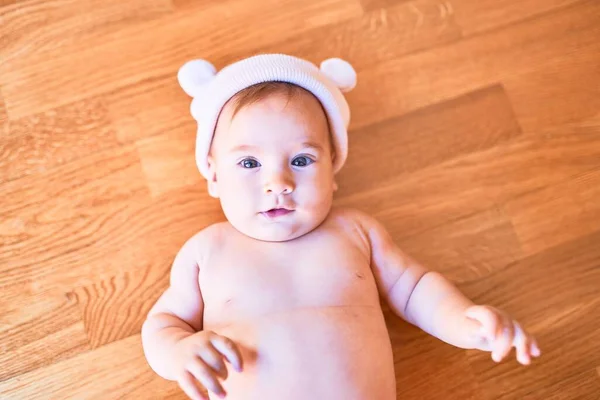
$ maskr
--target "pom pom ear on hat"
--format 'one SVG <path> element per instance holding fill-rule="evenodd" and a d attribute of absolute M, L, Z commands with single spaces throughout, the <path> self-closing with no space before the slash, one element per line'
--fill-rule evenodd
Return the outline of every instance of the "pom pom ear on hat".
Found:
<path fill-rule="evenodd" d="M 320 68 L 321 72 L 334 82 L 342 92 L 349 92 L 356 86 L 357 76 L 355 71 L 351 64 L 346 61 L 339 58 L 332 58 L 325 60 L 321 63 Z"/>
<path fill-rule="evenodd" d="M 177 75 L 179 83 L 183 90 L 191 97 L 196 97 L 200 95 L 205 84 L 214 78 L 216 74 L 216 68 L 210 62 L 200 59 L 193 60 L 186 63 L 180 68 Z"/>

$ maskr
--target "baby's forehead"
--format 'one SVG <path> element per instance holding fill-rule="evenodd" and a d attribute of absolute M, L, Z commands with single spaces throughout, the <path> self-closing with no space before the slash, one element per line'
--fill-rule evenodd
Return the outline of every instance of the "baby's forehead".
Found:
<path fill-rule="evenodd" d="M 267 82 L 246 88 L 231 98 L 226 104 L 219 117 L 216 135 L 213 145 L 221 147 L 218 143 L 226 142 L 229 148 L 236 142 L 260 143 L 262 138 L 266 139 L 272 131 L 280 131 L 286 142 L 284 147 L 289 148 L 288 144 L 298 148 L 305 142 L 321 145 L 319 147 L 331 147 L 331 142 L 329 124 L 327 116 L 319 100 L 310 92 L 296 85 L 282 82 Z M 284 128 L 279 124 L 282 115 Z"/>
<path fill-rule="evenodd" d="M 313 113 L 317 111 L 324 114 L 324 110 L 320 102 L 314 94 L 303 88 L 294 84 L 285 82 L 263 82 L 244 89 L 233 96 L 226 104 L 224 108 L 229 108 L 229 118 L 232 119 L 242 110 L 254 106 L 268 104 L 283 111 L 287 109 L 291 111 L 298 107 L 307 108 L 306 105 L 313 105 L 312 109 Z"/>

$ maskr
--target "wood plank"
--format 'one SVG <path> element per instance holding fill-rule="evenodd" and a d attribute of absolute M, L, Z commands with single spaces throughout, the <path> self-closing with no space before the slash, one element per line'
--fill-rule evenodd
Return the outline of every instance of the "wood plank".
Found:
<path fill-rule="evenodd" d="M 462 351 L 425 334 L 421 334 L 418 339 L 408 342 L 404 342 L 397 348 L 397 352 L 406 352 L 408 348 L 412 348 L 419 353 L 406 356 L 400 361 L 395 364 L 397 387 L 397 399 L 410 400 L 430 399 L 435 400 L 480 400 L 484 399 L 475 375 L 471 372 L 468 360 Z"/>
<path fill-rule="evenodd" d="M 384 61 L 399 58 L 404 55 L 457 41 L 462 37 L 460 28 L 455 22 L 452 15 L 442 11 L 447 2 L 443 0 L 420 0 L 418 1 L 395 1 L 393 6 L 368 11 L 362 17 L 312 30 L 304 34 L 272 45 L 249 49 L 243 55 L 249 55 L 258 52 L 284 52 L 308 59 L 318 65 L 325 59 L 336 56 L 348 60 L 358 72 L 358 84 L 362 82 L 361 72 Z"/>
<path fill-rule="evenodd" d="M 45 334 L 41 339 L 22 345 L 2 354 L 0 360 L 3 366 L 0 376 L 0 393 L 4 393 L 2 390 L 2 382 L 14 377 L 17 379 L 21 376 L 38 368 L 42 368 L 71 358 L 89 349 L 89 345 L 82 321 L 73 325 L 63 326 L 55 332 Z M 56 320 L 60 322 L 61 318 Z"/>
<path fill-rule="evenodd" d="M 410 236 L 465 216 L 493 207 L 521 194 L 555 184 L 596 168 L 600 165 L 600 135 L 591 133 L 587 135 L 574 135 L 565 126 L 561 133 L 549 137 L 525 138 L 502 144 L 488 150 L 475 153 L 429 167 L 385 184 L 379 182 L 377 172 L 372 175 L 373 187 L 365 191 L 355 191 L 340 188 L 346 192 L 335 199 L 333 204 L 359 208 L 385 222 L 396 239 Z"/>
<path fill-rule="evenodd" d="M 0 392 L 9 398 L 46 399 L 50 393 L 53 398 L 75 398 L 82 399 L 105 398 L 146 398 L 150 395 L 156 398 L 160 398 L 177 395 L 181 392 L 176 383 L 167 381 L 159 377 L 149 367 L 143 354 L 140 335 L 135 335 L 123 340 L 54 364 L 32 371 L 21 376 L 0 382 Z"/>
<path fill-rule="evenodd" d="M 561 390 L 568 390 L 570 396 L 574 387 L 582 384 L 582 379 L 572 380 L 575 375 L 591 373 L 600 363 L 600 342 L 596 339 L 600 330 L 600 310 L 598 296 L 598 284 L 600 278 L 600 230 L 590 235 L 564 244 L 527 258 L 478 281 L 460 286 L 477 303 L 492 304 L 506 310 L 537 336 L 543 356 L 536 360 L 531 368 L 522 368 L 514 361 L 491 366 L 488 357 L 478 353 L 469 353 L 481 388 L 493 399 L 546 398 L 565 398 L 557 396 Z M 587 392 L 590 387 L 589 381 L 581 386 L 586 392 L 586 397 L 598 392 Z"/>
<path fill-rule="evenodd" d="M 489 30 L 527 19 L 531 22 L 533 17 L 546 13 L 571 5 L 581 0 L 522 0 L 517 2 L 510 0 L 449 0 L 448 7 L 452 9 L 460 26 L 466 36 L 470 36 L 474 34 Z"/>
<path fill-rule="evenodd" d="M 92 285 L 76 288 L 74 294 L 81 309 L 86 332 L 89 338 L 91 347 L 96 348 L 109 343 L 123 339 L 140 332 L 143 323 L 149 310 L 169 284 L 170 267 L 177 250 L 170 255 L 165 250 L 162 257 L 143 269 L 119 273 L 109 279 L 98 281 Z"/>
<path fill-rule="evenodd" d="M 151 193 L 155 197 L 167 192 L 190 185 L 198 185 L 205 189 L 206 182 L 198 170 L 195 160 L 195 140 L 196 124 L 194 120 L 192 119 L 178 128 L 172 129 L 167 133 L 144 139 L 136 142 L 137 147 L 147 183 Z"/>
<path fill-rule="evenodd" d="M 210 7 L 177 13 L 168 19 L 155 19 L 140 25 L 130 26 L 101 37 L 64 47 L 60 53 L 51 58 L 33 53 L 0 64 L 0 83 L 11 118 L 18 118 L 50 109 L 88 97 L 157 77 L 169 75 L 174 78 L 179 67 L 190 59 L 200 57 L 209 58 L 218 68 L 236 58 L 239 49 L 280 41 L 300 34 L 316 27 L 338 22 L 362 15 L 362 10 L 357 0 L 327 0 L 311 1 L 289 0 L 284 2 L 272 0 L 260 7 L 251 2 L 238 0 L 211 3 Z M 242 25 L 244 34 L 238 32 Z"/>
<path fill-rule="evenodd" d="M 593 370 L 587 370 L 583 372 L 566 377 L 560 384 L 556 384 L 540 388 L 539 391 L 534 392 L 524 396 L 523 399 L 530 400 L 535 400 L 541 397 L 545 399 L 553 400 L 572 399 L 578 399 L 582 400 L 593 399 L 600 393 L 600 381 Z M 508 397 L 516 400 L 519 397 Z"/>
<path fill-rule="evenodd" d="M 139 331 L 147 313 L 167 286 L 172 262 L 183 243 L 200 230 L 207 226 L 225 219 L 218 201 L 209 197 L 206 193 L 197 188 L 185 187 L 165 194 L 153 200 L 149 206 L 143 207 L 131 214 L 129 223 L 130 231 L 116 232 L 123 242 L 128 241 L 127 245 L 113 251 L 110 255 L 110 260 L 91 258 L 88 254 L 81 252 L 80 257 L 85 259 L 90 258 L 86 263 L 88 270 L 74 283 L 71 278 L 44 283 L 61 286 L 66 290 L 76 284 L 80 284 L 73 291 L 80 305 L 87 333 L 94 348 L 126 337 Z"/>
<path fill-rule="evenodd" d="M 2 95 L 2 93 L 0 90 L 0 125 L 2 125 L 2 126 L 6 124 L 8 120 L 8 117 L 5 102 L 4 104 L 4 99 Z"/>
<path fill-rule="evenodd" d="M 129 243 L 128 235 L 137 236 L 129 230 L 131 222 L 131 209 L 143 206 L 149 197 L 135 148 L 125 147 L 105 150 L 41 173 L 11 181 L 2 185 L 3 198 L 0 225 L 0 288 L 10 285 L 20 284 L 31 289 L 33 283 L 49 288 L 43 284 L 72 277 L 80 277 L 90 272 L 88 263 L 90 259 L 99 258 L 104 259 L 116 249 Z M 121 238 L 122 231 L 128 232 Z"/>
<path fill-rule="evenodd" d="M 502 87 L 497 85 L 427 107 L 396 118 L 349 132 L 349 155 L 345 167 L 338 175 L 340 189 L 337 195 L 344 196 L 352 192 L 367 190 L 398 179 L 420 169 L 474 152 L 490 148 L 520 135 L 521 130 L 515 118 L 509 101 Z M 381 159 L 386 160 L 386 168 L 381 168 Z"/>
<path fill-rule="evenodd" d="M 508 202 L 505 207 L 523 247 L 525 254 L 534 254 L 567 241 L 592 233 L 600 228 L 600 169 L 582 175 L 578 177 L 516 198 Z"/>
<path fill-rule="evenodd" d="M 61 293 L 45 291 L 37 294 L 27 294 L 21 293 L 17 296 L 11 295 L 11 290 L 4 291 L 0 303 L 0 341 L 2 348 L 0 355 L 0 382 L 41 367 L 67 359 L 90 348 L 81 317 L 79 309 L 74 301 Z"/>
<path fill-rule="evenodd" d="M 1 91 L 0 92 L 0 137 L 3 139 L 7 137 L 9 132 L 8 127 L 8 117 L 6 108 Z M 4 148 L 3 140 L 0 142 L 0 155 L 5 151 Z"/>
<path fill-rule="evenodd" d="M 192 126 L 195 122 L 189 113 L 190 99 L 177 83 L 175 74 L 167 77 L 151 80 L 112 91 L 105 95 L 111 120 L 120 143 L 126 143 L 163 133 L 167 133 L 175 129 L 181 129 L 182 125 L 189 128 L 188 134 L 193 138 L 196 128 Z"/>
<path fill-rule="evenodd" d="M 51 168 L 77 159 L 103 149 L 114 147 L 117 143 L 116 135 L 108 117 L 108 111 L 102 98 L 93 98 L 48 111 L 41 114 L 10 121 L 8 135 L 3 136 L 0 151 L 0 168 L 3 172 L 0 178 L 0 183 L 38 172 L 42 173 Z"/>
<path fill-rule="evenodd" d="M 484 400 L 476 379 L 470 369 L 469 361 L 463 350 L 451 346 L 427 334 L 393 314 L 386 302 L 381 302 L 382 307 L 393 351 L 398 399 L 409 400 L 429 399 L 450 400 Z"/>
<path fill-rule="evenodd" d="M 378 9 L 382 9 L 395 6 L 395 5 L 408 2 L 411 0 L 359 0 L 362 6 L 365 11 L 369 11 Z"/>
<path fill-rule="evenodd" d="M 575 49 L 570 51 L 567 57 L 546 64 L 543 69 L 517 76 L 508 77 L 504 81 L 504 85 L 509 96 L 519 122 L 528 135 L 555 126 L 592 118 L 599 113 L 600 107 L 600 76 L 600 50 L 588 52 Z"/>
<path fill-rule="evenodd" d="M 523 257 L 519 240 L 510 221 L 502 209 L 495 207 L 484 211 L 443 225 L 427 231 L 421 234 L 398 240 L 397 244 L 404 251 L 429 268 L 441 272 L 452 281 L 457 283 L 476 280 L 500 270 Z"/>
<path fill-rule="evenodd" d="M 510 77 L 542 70 L 549 64 L 569 58 L 573 52 L 588 52 L 596 55 L 600 50 L 600 27 L 597 16 L 600 12 L 600 2 L 588 1 L 535 18 L 535 23 L 525 21 L 441 47 L 380 63 L 359 75 L 359 85 L 347 95 L 353 113 L 352 128 L 357 129 L 429 105 L 498 83 Z"/>
<path fill-rule="evenodd" d="M 186 10 L 195 8 L 200 7 L 207 7 L 205 6 L 213 1 L 211 0 L 171 0 L 171 2 L 176 9 L 179 10 Z"/>
<path fill-rule="evenodd" d="M 133 273 L 137 271 L 169 267 L 165 257 L 173 257 L 185 240 L 206 226 L 224 219 L 219 202 L 209 197 L 204 190 L 186 187 L 181 190 L 170 192 L 152 201 L 146 198 L 147 191 L 132 197 L 110 198 L 106 195 L 103 208 L 81 208 L 89 216 L 54 233 L 44 226 L 36 227 L 40 233 L 31 232 L 14 246 L 0 247 L 0 265 L 2 269 L 0 289 L 12 292 L 27 291 L 35 292 L 45 287 L 67 292 L 77 287 L 91 285 L 103 280 L 109 280 L 117 273 Z M 39 250 L 24 254 L 17 258 L 10 256 L 26 246 L 33 248 L 31 243 L 37 239 Z M 110 177 L 100 184 L 108 189 L 112 183 Z M 61 205 L 69 202 L 64 197 L 56 200 Z M 46 238 L 50 233 L 54 235 L 52 243 Z M 93 190 L 89 190 L 91 196 L 97 196 Z M 40 212 L 34 208 L 29 213 Z M 27 227 L 29 232 L 34 227 Z"/>
<path fill-rule="evenodd" d="M 65 47 L 92 37 L 97 37 L 124 26 L 131 26 L 172 12 L 171 0 L 129 0 L 125 2 L 118 0 L 32 0 L 18 2 L 10 4 L 0 3 L 0 19 L 2 23 L 0 34 L 4 39 L 0 44 L 0 58 L 6 61 L 23 55 L 35 53 L 50 53 L 59 51 Z"/>

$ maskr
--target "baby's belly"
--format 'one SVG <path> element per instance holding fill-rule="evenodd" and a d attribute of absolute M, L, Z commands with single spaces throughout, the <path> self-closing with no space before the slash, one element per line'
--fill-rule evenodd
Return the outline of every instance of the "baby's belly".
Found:
<path fill-rule="evenodd" d="M 339 306 L 301 309 L 264 316 L 255 320 L 218 327 L 204 327 L 231 339 L 240 346 L 244 363 L 244 370 L 239 374 L 228 365 L 229 377 L 222 383 L 230 400 L 320 400 L 365 400 L 370 399 L 391 400 L 396 398 L 396 392 L 392 352 L 389 338 L 381 311 L 378 307 L 366 306 Z"/>

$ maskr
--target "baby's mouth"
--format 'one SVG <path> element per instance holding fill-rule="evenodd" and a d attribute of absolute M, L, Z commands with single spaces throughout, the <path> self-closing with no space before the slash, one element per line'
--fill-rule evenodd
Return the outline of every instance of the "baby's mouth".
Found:
<path fill-rule="evenodd" d="M 276 208 L 260 213 L 267 217 L 272 219 L 284 216 L 293 212 L 293 210 L 291 210 L 283 208 Z"/>

